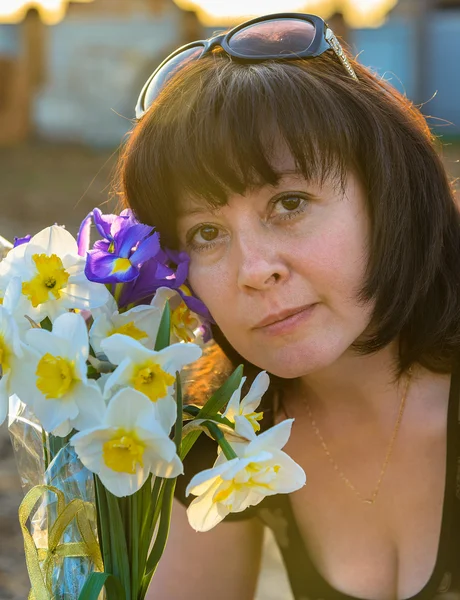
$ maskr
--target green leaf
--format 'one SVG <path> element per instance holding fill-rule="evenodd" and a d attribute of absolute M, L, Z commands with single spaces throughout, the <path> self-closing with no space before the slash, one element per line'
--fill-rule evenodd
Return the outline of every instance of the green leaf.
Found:
<path fill-rule="evenodd" d="M 40 324 L 41 328 L 46 330 L 48 331 L 52 331 L 52 323 L 48 316 L 46 318 L 42 320 Z"/>
<path fill-rule="evenodd" d="M 130 599 L 130 568 L 128 551 L 118 498 L 105 489 L 107 502 L 110 527 L 110 551 L 112 562 L 112 570 L 114 575 L 120 579 L 126 594 L 126 598 Z"/>
<path fill-rule="evenodd" d="M 181 451 L 180 456 L 181 460 L 184 460 L 188 453 L 191 449 L 196 441 L 203 432 L 195 430 L 186 435 L 182 443 Z"/>
<path fill-rule="evenodd" d="M 105 585 L 105 587 L 107 594 L 107 600 L 126 600 L 125 593 L 118 579 L 109 573 L 100 573 L 94 572 L 89 577 L 79 595 L 78 600 L 98 600 L 101 591 Z"/>
<path fill-rule="evenodd" d="M 166 301 L 165 307 L 162 315 L 158 332 L 155 344 L 155 351 L 159 351 L 169 346 L 170 344 L 171 313 L 169 301 Z"/>
<path fill-rule="evenodd" d="M 183 401 L 182 390 L 179 371 L 176 372 L 175 396 L 176 396 L 177 413 L 175 427 L 174 441 L 175 441 L 177 452 L 180 456 L 180 454 L 182 439 L 183 413 Z"/>
<path fill-rule="evenodd" d="M 110 537 L 110 522 L 106 494 L 106 490 L 98 476 L 94 475 L 96 497 L 97 519 L 97 525 L 99 542 L 101 549 L 103 559 L 104 569 L 108 572 L 112 572 L 112 559 L 110 551 L 111 544 Z"/>
<path fill-rule="evenodd" d="M 88 365 L 87 368 L 87 377 L 91 379 L 98 379 L 100 376 L 99 372 L 91 365 Z"/>
<path fill-rule="evenodd" d="M 150 474 L 144 485 L 136 495 L 139 494 L 137 513 L 139 538 L 138 561 L 138 580 L 141 581 L 143 576 L 145 563 L 152 535 L 152 533 L 147 528 L 147 524 L 149 521 L 149 516 L 153 514 L 153 509 L 151 513 L 152 495 L 152 474 Z"/>
<path fill-rule="evenodd" d="M 142 489 L 144 491 L 143 514 L 139 515 L 142 519 L 142 523 L 139 544 L 139 576 L 141 580 L 143 576 L 150 546 L 158 517 L 155 517 L 155 509 L 162 498 L 161 491 L 164 479 L 160 477 L 155 477 L 153 488 L 150 477 Z M 147 484 L 148 482 L 148 488 L 144 489 Z"/>
<path fill-rule="evenodd" d="M 211 397 L 198 414 L 197 418 L 203 418 L 212 417 L 222 410 L 224 406 L 228 403 L 233 393 L 240 385 L 243 374 L 243 365 L 239 365 L 232 374 L 224 383 Z"/>
<path fill-rule="evenodd" d="M 140 531 L 139 514 L 139 505 L 142 501 L 142 489 L 134 494 L 128 497 L 130 518 L 130 555 L 131 559 L 130 563 L 131 573 L 131 593 L 133 599 L 137 600 L 140 583 L 140 579 L 143 575 L 139 573 L 139 535 Z"/>
<path fill-rule="evenodd" d="M 243 373 L 243 365 L 240 365 L 216 392 L 212 396 L 196 416 L 197 419 L 213 418 L 229 401 L 233 393 L 240 385 Z M 182 444 L 180 456 L 182 461 L 191 449 L 196 441 L 202 433 L 201 431 L 192 431 L 182 440 Z"/>
<path fill-rule="evenodd" d="M 171 516 L 174 494 L 177 478 L 165 480 L 165 490 L 161 506 L 161 515 L 158 530 L 152 550 L 148 558 L 145 573 L 144 579 L 142 583 L 141 594 L 141 598 L 144 598 L 151 580 L 165 549 L 169 533 Z"/>

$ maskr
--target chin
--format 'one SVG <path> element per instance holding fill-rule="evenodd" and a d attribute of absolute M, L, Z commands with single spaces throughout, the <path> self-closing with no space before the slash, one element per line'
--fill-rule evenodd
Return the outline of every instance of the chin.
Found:
<path fill-rule="evenodd" d="M 337 340 L 328 344 L 323 339 L 320 343 L 296 344 L 292 346 L 286 345 L 277 349 L 271 348 L 265 348 L 263 352 L 252 353 L 252 358 L 247 359 L 260 368 L 278 377 L 285 379 L 295 379 L 324 369 L 335 363 L 344 353 L 349 347 L 349 343 L 341 343 Z"/>

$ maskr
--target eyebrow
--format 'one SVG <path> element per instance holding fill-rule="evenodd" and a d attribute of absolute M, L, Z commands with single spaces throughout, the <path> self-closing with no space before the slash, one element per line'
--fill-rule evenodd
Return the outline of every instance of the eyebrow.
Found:
<path fill-rule="evenodd" d="M 293 175 L 305 178 L 302 172 L 298 169 L 286 169 L 275 173 L 279 176 L 279 181 L 277 185 L 271 185 L 265 182 L 258 183 L 250 187 L 251 190 L 258 191 L 265 187 L 276 189 L 282 182 L 286 178 Z M 209 213 L 214 214 L 218 212 L 221 207 L 219 206 L 214 208 L 206 203 L 201 206 L 186 208 L 181 208 L 177 213 L 179 218 L 183 217 L 192 216 L 199 214 L 205 214 Z"/>
<path fill-rule="evenodd" d="M 188 208 L 182 208 L 178 210 L 177 214 L 179 218 L 187 216 L 192 216 L 198 214 L 202 214 L 209 213 L 213 214 L 217 212 L 218 208 L 215 209 L 207 205 L 202 205 L 204 206 L 193 208 L 194 207 Z"/>
<path fill-rule="evenodd" d="M 286 169 L 282 171 L 276 171 L 276 168 L 275 171 L 279 177 L 279 181 L 277 185 L 271 185 L 267 183 L 262 183 L 251 186 L 251 189 L 258 190 L 262 189 L 263 187 L 276 188 L 282 183 L 282 181 L 288 177 L 293 175 L 301 177 L 305 179 L 304 174 L 298 169 Z"/>

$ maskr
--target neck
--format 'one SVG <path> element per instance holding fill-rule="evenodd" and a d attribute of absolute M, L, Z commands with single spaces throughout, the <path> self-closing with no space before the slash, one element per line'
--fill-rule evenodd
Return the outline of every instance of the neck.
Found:
<path fill-rule="evenodd" d="M 393 344 L 374 354 L 363 356 L 350 351 L 341 356 L 338 360 L 324 368 L 308 374 L 298 379 L 295 384 L 297 393 L 305 398 L 314 411 L 340 416 L 370 420 L 386 420 L 387 416 L 393 418 L 395 410 L 399 406 L 406 387 L 407 378 L 403 377 L 398 381 L 396 377 L 397 345 Z"/>

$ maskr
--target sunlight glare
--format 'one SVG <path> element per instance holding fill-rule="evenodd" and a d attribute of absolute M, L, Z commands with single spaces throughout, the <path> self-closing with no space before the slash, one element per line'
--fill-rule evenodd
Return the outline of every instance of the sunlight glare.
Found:
<path fill-rule="evenodd" d="M 0 23 L 10 23 L 12 24 L 21 22 L 24 18 L 29 10 L 35 8 L 37 9 L 43 22 L 48 25 L 53 25 L 61 21 L 65 16 L 67 5 L 70 1 L 75 2 L 91 2 L 94 0 L 0 0 Z"/>
<path fill-rule="evenodd" d="M 174 0 L 179 7 L 188 10 L 195 10 L 203 24 L 207 26 L 232 25 L 247 19 L 265 14 L 280 12 L 300 12 L 317 14 L 326 19 L 337 11 L 341 11 L 349 25 L 353 27 L 376 27 L 381 25 L 388 12 L 397 4 L 398 0 Z"/>

